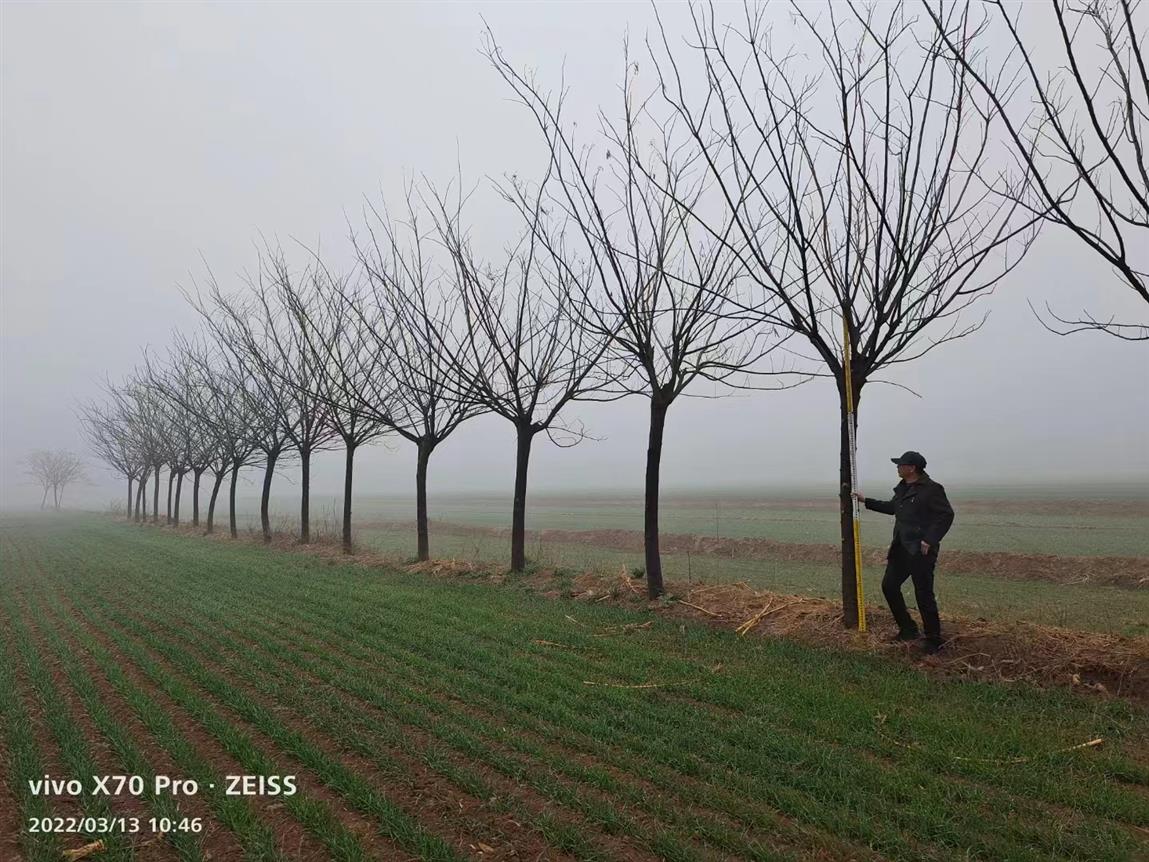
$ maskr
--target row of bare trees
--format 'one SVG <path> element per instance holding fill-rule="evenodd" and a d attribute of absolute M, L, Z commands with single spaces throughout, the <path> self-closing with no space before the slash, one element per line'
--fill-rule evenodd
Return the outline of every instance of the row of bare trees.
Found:
<path fill-rule="evenodd" d="M 532 187 L 517 182 L 500 189 L 509 215 L 523 220 L 517 239 L 494 261 L 480 258 L 465 220 L 465 196 L 458 185 L 441 194 L 427 182 L 409 190 L 401 221 L 381 207 L 368 211 L 364 232 L 355 236 L 355 267 L 347 274 L 334 274 L 316 254 L 294 267 L 280 248 L 263 247 L 259 269 L 238 292 L 228 293 L 211 276 L 188 295 L 205 324 L 196 337 L 177 336 L 166 357 L 150 356 L 129 382 L 109 388 L 109 398 L 84 408 L 85 422 L 97 453 L 128 481 L 129 516 L 146 521 L 150 481 L 151 521 L 160 521 L 160 472 L 167 472 L 167 522 L 180 523 L 183 477 L 192 474 L 192 524 L 199 526 L 200 476 L 213 475 L 205 528 L 212 532 L 221 484 L 229 478 L 229 529 L 237 536 L 236 485 L 241 469 L 258 466 L 263 472 L 260 515 L 264 540 L 271 541 L 270 493 L 277 468 L 297 457 L 302 471 L 299 540 L 309 542 L 310 461 L 316 452 L 336 446 L 345 452 L 342 545 L 351 549 L 354 460 L 359 446 L 392 434 L 416 447 L 416 515 L 418 558 L 429 557 L 427 479 L 431 455 L 464 421 L 486 412 L 507 419 L 513 431 L 516 458 L 510 556 L 512 570 L 524 568 L 527 487 L 532 444 L 543 433 L 560 446 L 576 444 L 587 432 L 565 414 L 573 402 L 646 394 L 652 402 L 647 472 L 648 579 L 652 596 L 663 592 L 656 524 L 663 431 L 669 406 L 698 377 L 721 382 L 739 370 L 750 372 L 777 342 L 734 302 L 741 279 L 731 254 L 691 232 L 685 209 L 647 183 L 651 224 L 639 227 L 637 206 L 631 213 L 634 235 L 629 246 L 604 245 L 617 271 L 638 265 L 625 289 L 600 293 L 595 259 L 569 250 L 565 222 L 554 218 L 546 205 L 548 179 Z"/>
<path fill-rule="evenodd" d="M 806 372 L 836 381 L 840 416 L 842 591 L 845 624 L 857 625 L 851 516 L 846 364 L 850 364 L 854 407 L 883 370 L 978 330 L 982 321 L 962 323 L 958 317 L 1016 267 L 1045 223 L 1070 227 L 1146 301 L 1146 196 L 1144 143 L 1149 104 L 1143 49 L 1148 26 L 1137 0 L 1094 0 L 1071 12 L 1055 1 L 1049 8 L 1070 71 L 1038 70 L 1014 11 L 997 2 L 985 16 L 965 3 L 925 0 L 916 4 L 786 3 L 792 26 L 782 41 L 773 39 L 774 4 L 744 4 L 739 21 L 720 21 L 713 3 L 690 7 L 691 33 L 679 46 L 662 23 L 644 48 L 655 81 L 642 92 L 638 65 L 628 52 L 620 113 L 600 116 L 601 135 L 584 137 L 564 114 L 565 86 L 551 90 L 507 61 L 489 32 L 486 49 L 495 67 L 536 121 L 550 155 L 548 201 L 581 238 L 603 307 L 614 311 L 632 357 L 649 379 L 652 451 L 659 445 L 665 409 L 692 375 L 743 370 L 755 350 L 732 357 L 725 335 L 746 323 L 793 355 L 805 347 Z M 664 306 L 676 312 L 670 328 L 644 326 L 654 308 L 643 304 L 663 285 L 679 292 Z M 1146 327 L 1087 318 L 1071 328 L 1095 328 L 1123 338 L 1146 338 Z M 657 568 L 657 506 L 652 512 L 648 461 L 647 568 Z M 659 351 L 698 358 L 660 372 L 655 361 Z M 1099 68 L 1079 59 L 1089 49 L 1086 31 L 1100 35 Z M 996 55 L 987 41 L 1001 30 L 1014 50 Z M 698 320 L 682 313 L 718 299 Z M 729 272 L 741 289 L 715 289 Z M 712 340 L 689 328 L 699 322 L 718 337 Z"/>
<path fill-rule="evenodd" d="M 979 329 L 958 317 L 1015 268 L 1045 223 L 1069 227 L 1146 300 L 1141 230 L 1146 224 L 1144 21 L 1137 0 L 1097 0 L 1071 12 L 1051 5 L 1070 63 L 1066 74 L 1040 72 L 1008 8 L 980 17 L 966 3 L 923 3 L 789 5 L 794 26 L 783 43 L 772 38 L 770 5 L 745 5 L 737 21 L 719 21 L 713 4 L 690 7 L 691 37 L 679 46 L 660 23 L 643 51 L 654 71 L 645 87 L 629 52 L 618 112 L 599 112 L 599 129 L 589 134 L 567 117 L 565 84 L 553 90 L 511 63 L 488 31 L 485 56 L 538 126 L 546 165 L 538 183 L 511 176 L 494 186 L 518 238 L 496 256 L 482 255 L 467 218 L 468 197 L 460 181 L 441 191 L 428 181 L 410 185 L 398 220 L 383 206 L 369 208 L 353 241 L 355 265 L 333 273 L 316 253 L 294 266 L 280 249 L 265 245 L 257 272 L 238 293 L 226 293 L 212 277 L 190 295 L 205 324 L 200 336 L 180 337 L 163 360 L 155 357 L 84 416 L 97 453 L 128 480 L 129 512 L 145 519 L 150 479 L 153 521 L 158 520 L 160 472 L 168 472 L 168 518 L 179 523 L 183 476 L 192 474 L 193 523 L 199 524 L 199 478 L 210 473 L 209 532 L 221 483 L 229 477 L 230 530 L 236 535 L 235 488 L 240 469 L 262 467 L 261 524 L 270 541 L 269 497 L 276 468 L 297 457 L 302 471 L 299 540 L 309 542 L 310 459 L 333 446 L 344 450 L 343 544 L 350 549 L 354 462 L 358 447 L 392 434 L 416 447 L 417 556 L 428 558 L 427 479 L 432 454 L 463 422 L 485 412 L 512 425 L 516 458 L 510 566 L 523 569 L 528 472 L 533 441 L 541 433 L 566 446 L 587 435 L 569 413 L 571 403 L 642 395 L 650 402 L 645 480 L 645 570 L 650 597 L 663 593 L 658 518 L 661 457 L 669 412 L 681 395 L 719 393 L 732 387 L 783 388 L 820 375 L 836 381 L 841 422 L 842 592 L 846 625 L 856 625 L 845 380 L 850 365 L 854 404 L 883 371 Z M 1102 73 L 1092 79 L 1073 58 L 1089 25 L 1101 35 Z M 982 44 L 995 27 L 1011 35 L 1014 54 L 998 58 Z M 1144 337 L 1144 328 L 1088 319 L 1084 325 L 1126 338 Z M 1017 92 L 1026 81 L 1036 95 L 1019 109 Z M 1020 57 L 1022 76 L 1001 72 Z"/>

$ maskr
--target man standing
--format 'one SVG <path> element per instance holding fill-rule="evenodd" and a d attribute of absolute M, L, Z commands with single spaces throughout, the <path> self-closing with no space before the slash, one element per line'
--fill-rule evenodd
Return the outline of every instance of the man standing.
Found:
<path fill-rule="evenodd" d="M 894 490 L 893 499 L 886 501 L 869 498 L 856 491 L 855 495 L 868 509 L 893 515 L 895 522 L 882 589 L 899 629 L 892 641 L 909 641 L 919 638 L 918 628 L 908 611 L 901 589 L 906 579 L 912 579 L 918 608 L 922 618 L 927 652 L 936 652 L 942 645 L 940 621 L 934 590 L 934 574 L 940 542 L 952 524 L 954 513 L 942 485 L 932 480 L 925 470 L 927 461 L 919 452 L 907 451 L 902 456 L 892 459 L 901 480 Z"/>

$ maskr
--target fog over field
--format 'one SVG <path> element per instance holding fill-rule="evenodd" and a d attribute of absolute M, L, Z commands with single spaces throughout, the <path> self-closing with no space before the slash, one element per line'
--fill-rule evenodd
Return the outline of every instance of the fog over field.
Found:
<path fill-rule="evenodd" d="M 364 199 L 400 201 L 405 180 L 421 174 L 443 185 L 461 168 L 467 184 L 479 184 L 469 212 L 478 246 L 495 253 L 516 229 L 485 178 L 540 176 L 546 156 L 535 125 L 479 51 L 484 19 L 513 64 L 536 68 L 541 82 L 570 87 L 568 111 L 590 135 L 598 107 L 616 111 L 626 32 L 643 74 L 643 38 L 654 24 L 650 6 L 571 3 L 204 4 L 3 3 L 2 14 L 2 213 L 0 219 L 0 503 L 7 508 L 39 503 L 39 491 L 22 476 L 21 459 L 35 448 L 67 448 L 87 455 L 74 406 L 130 372 L 146 347 L 163 352 L 174 329 L 192 330 L 199 324 L 180 292 L 211 269 L 225 288 L 239 288 L 239 272 L 255 269 L 261 234 L 296 253 L 295 241 L 317 247 L 335 268 L 352 262 L 347 223 L 360 224 Z M 859 412 L 859 460 L 862 489 L 879 494 L 897 481 L 889 457 L 911 448 L 925 453 L 933 474 L 949 486 L 1054 484 L 1081 480 L 1149 483 L 1149 345 L 1090 333 L 1061 338 L 1045 330 L 1029 308 L 1049 303 L 1057 312 L 1143 321 L 1146 308 L 1104 265 L 1064 232 L 1050 226 L 1017 269 L 965 314 L 969 323 L 990 312 L 982 330 L 880 376 L 896 386 L 868 385 Z M 822 378 L 792 390 L 687 400 L 672 407 L 662 462 L 665 488 L 782 486 L 833 495 L 837 486 L 839 427 L 834 385 Z M 579 406 L 572 412 L 595 438 L 563 450 L 540 438 L 531 463 L 531 491 L 642 488 L 648 407 L 642 397 Z M 515 440 L 506 420 L 487 416 L 469 422 L 441 446 L 431 465 L 430 492 L 511 491 Z M 358 456 L 357 494 L 400 494 L 413 492 L 415 448 L 392 435 Z M 68 503 L 101 506 L 122 496 L 122 483 L 91 463 L 92 485 L 71 490 Z M 319 455 L 313 469 L 314 494 L 331 496 L 340 489 L 341 453 Z M 685 5 L 661 7 L 670 33 L 685 34 Z M 696 395 L 721 394 L 700 384 Z"/>

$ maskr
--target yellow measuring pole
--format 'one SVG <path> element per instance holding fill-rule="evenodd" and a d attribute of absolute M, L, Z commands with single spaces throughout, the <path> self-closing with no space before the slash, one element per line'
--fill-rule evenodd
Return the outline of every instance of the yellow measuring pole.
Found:
<path fill-rule="evenodd" d="M 862 633 L 867 631 L 862 573 L 862 561 L 860 539 L 860 514 L 859 503 L 854 494 L 858 484 L 856 456 L 856 425 L 854 399 L 852 383 L 852 350 L 847 316 L 843 312 L 843 347 L 850 469 L 850 496 L 852 507 L 852 520 L 856 591 L 858 611 L 858 628 Z"/>

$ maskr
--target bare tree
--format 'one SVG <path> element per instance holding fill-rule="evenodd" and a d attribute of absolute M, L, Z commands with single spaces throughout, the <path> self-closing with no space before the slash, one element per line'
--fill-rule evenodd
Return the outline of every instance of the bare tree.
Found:
<path fill-rule="evenodd" d="M 262 349 L 258 339 L 253 339 L 248 351 L 258 358 L 264 379 L 279 379 L 282 384 L 274 389 L 280 396 L 278 415 L 281 427 L 290 444 L 301 457 L 300 543 L 310 542 L 310 467 L 313 454 L 329 446 L 332 441 L 341 435 L 331 419 L 335 409 L 326 397 L 327 391 L 324 378 L 326 357 L 312 349 L 308 336 L 309 318 L 306 312 L 319 306 L 318 302 L 296 302 L 303 295 L 295 286 L 296 277 L 320 293 L 323 275 L 308 266 L 297 276 L 292 273 L 281 250 L 268 249 L 265 255 L 259 281 L 255 288 L 262 327 Z M 333 290 L 330 299 L 337 299 L 338 292 Z"/>
<path fill-rule="evenodd" d="M 454 264 L 455 281 L 466 324 L 463 353 L 454 355 L 460 392 L 511 423 L 517 439 L 511 539 L 511 571 L 524 570 L 527 477 L 532 441 L 544 431 L 557 446 L 572 446 L 586 436 L 581 426 L 559 421 L 561 412 L 575 400 L 608 400 L 620 397 L 616 384 L 617 374 L 604 357 L 612 341 L 607 333 L 581 325 L 580 295 L 571 277 L 539 251 L 542 213 L 541 186 L 526 213 L 530 219 L 525 232 L 496 269 L 485 266 L 476 258 L 462 220 L 462 196 L 449 205 L 447 195 L 435 195 L 437 231 Z"/>
<path fill-rule="evenodd" d="M 996 12 L 973 28 L 965 17 L 948 16 L 934 2 L 923 2 L 950 56 L 981 89 L 1001 116 L 1016 157 L 1036 186 L 1040 214 L 1068 230 L 1113 268 L 1124 284 L 1149 304 L 1149 50 L 1149 8 L 1143 0 L 1087 0 L 1071 5 L 1059 0 L 1036 4 L 1010 4 L 989 0 Z M 1045 306 L 1056 323 L 1045 325 L 1058 334 L 1097 330 L 1125 340 L 1149 340 L 1148 323 L 1121 323 L 1083 312 L 1081 319 L 1066 319 L 1053 313 Z M 1002 57 L 968 50 L 970 32 L 992 31 L 995 24 L 1007 31 L 1012 56 Z M 1026 29 L 1035 20 L 1057 29 L 1053 40 Z M 1041 62 L 1045 48 L 1052 48 L 1057 57 Z"/>
<path fill-rule="evenodd" d="M 430 458 L 437 447 L 464 422 L 487 409 L 459 384 L 454 357 L 461 355 L 464 341 L 458 297 L 441 290 L 443 272 L 429 256 L 429 236 L 420 223 L 420 213 L 408 190 L 406 223 L 396 224 L 385 210 L 371 207 L 364 238 L 352 236 L 357 255 L 366 277 L 366 288 L 346 295 L 360 334 L 366 341 L 365 355 L 374 357 L 375 371 L 358 375 L 363 389 L 344 391 L 366 414 L 416 446 L 417 559 L 429 559 L 429 535 L 427 501 L 427 477 Z"/>
<path fill-rule="evenodd" d="M 201 384 L 199 367 L 189 354 L 193 348 L 186 339 L 178 336 L 161 375 L 150 369 L 149 380 L 171 404 L 174 416 L 175 433 L 178 438 L 180 450 L 178 459 L 186 471 L 192 473 L 192 527 L 198 527 L 200 523 L 199 492 L 202 475 L 207 471 L 218 454 L 218 443 L 214 430 L 205 419 L 205 391 Z M 183 476 L 178 480 L 174 518 L 176 524 L 180 523 L 180 492 Z"/>
<path fill-rule="evenodd" d="M 172 460 L 176 450 L 169 407 L 154 391 L 147 390 L 144 397 L 150 429 L 149 435 L 152 458 L 153 495 L 152 524 L 159 524 L 161 471 L 167 466 L 169 476 L 168 519 L 170 519 Z"/>
<path fill-rule="evenodd" d="M 153 376 L 153 385 L 165 386 L 165 396 L 175 399 L 198 419 L 206 441 L 199 456 L 213 476 L 213 487 L 210 495 L 206 523 L 206 533 L 212 533 L 218 495 L 225 478 L 229 477 L 229 531 L 232 538 L 238 537 L 236 498 L 239 470 L 260 463 L 258 456 L 269 440 L 267 411 L 259 404 L 259 396 L 248 373 L 235 361 L 234 355 L 221 348 L 213 349 L 205 344 L 177 336 L 174 352 L 178 357 L 179 371 L 174 384 L 165 382 L 163 376 Z"/>
<path fill-rule="evenodd" d="M 113 390 L 128 429 L 137 447 L 142 466 L 141 476 L 137 491 L 136 508 L 138 520 L 147 521 L 147 485 L 149 478 L 153 485 L 152 523 L 158 523 L 160 474 L 170 454 L 169 430 L 166 426 L 165 402 L 149 380 L 149 374 L 146 368 L 126 380 L 124 385 Z"/>
<path fill-rule="evenodd" d="M 127 480 L 127 503 L 125 514 L 129 521 L 133 519 L 133 507 L 135 499 L 135 483 L 140 478 L 143 467 L 137 444 L 131 433 L 130 423 L 121 408 L 119 401 L 112 394 L 105 404 L 90 402 L 79 406 L 80 419 L 93 453 L 113 471 Z"/>
<path fill-rule="evenodd" d="M 845 625 L 857 626 L 845 363 L 851 362 L 854 405 L 883 369 L 915 359 L 939 345 L 972 334 L 982 322 L 963 325 L 957 317 L 1015 266 L 1034 238 L 1039 216 L 1022 205 L 1027 183 L 1004 174 L 992 131 L 995 114 L 964 65 L 951 63 L 937 28 L 906 15 L 902 2 L 868 6 L 827 3 L 821 16 L 805 2 L 790 5 L 799 32 L 786 34 L 791 47 L 772 43 L 765 8 L 746 3 L 738 25 L 717 22 L 714 5 L 693 8 L 695 50 L 680 56 L 660 22 L 660 40 L 650 51 L 665 104 L 690 132 L 716 186 L 726 214 L 721 220 L 675 194 L 718 242 L 735 256 L 760 290 L 760 304 L 744 309 L 760 313 L 764 323 L 801 335 L 837 386 L 841 419 L 842 590 Z M 946 9 L 944 20 L 952 24 L 966 16 L 963 5 Z M 695 78 L 685 65 L 693 58 L 699 66 Z M 926 341 L 925 330 L 943 328 Z M 967 53 L 968 40 L 954 44 Z"/>
<path fill-rule="evenodd" d="M 298 292 L 293 285 L 294 278 L 312 278 L 309 268 L 297 276 L 291 270 L 281 249 L 264 246 L 257 275 L 247 279 L 251 294 L 245 302 L 223 296 L 213 281 L 210 307 L 202 310 L 221 343 L 226 345 L 239 364 L 249 369 L 262 411 L 268 417 L 267 446 L 263 447 L 266 463 L 260 511 L 264 542 L 271 540 L 269 509 L 271 478 L 279 457 L 290 450 L 299 453 L 302 463 L 301 516 L 300 536 L 303 543 L 310 541 L 310 467 L 312 455 L 337 436 L 329 420 L 329 405 L 322 397 L 319 379 L 321 360 L 306 346 L 305 321 L 283 303 Z"/>
<path fill-rule="evenodd" d="M 187 425 L 183 411 L 176 405 L 165 402 L 161 405 L 162 413 L 161 427 L 164 431 L 164 462 L 168 468 L 166 511 L 166 523 L 170 525 L 178 521 L 178 507 L 183 478 L 188 470 L 187 459 L 189 453 L 187 435 Z"/>
<path fill-rule="evenodd" d="M 67 486 L 85 479 L 85 467 L 83 461 L 76 455 L 66 450 L 35 450 L 25 458 L 26 473 L 42 488 L 43 492 L 40 508 L 44 509 L 47 503 L 48 493 L 52 494 L 54 510 L 59 511 Z"/>
<path fill-rule="evenodd" d="M 736 253 L 732 219 L 714 235 L 695 222 L 693 207 L 701 206 L 708 185 L 693 147 L 676 141 L 675 127 L 656 123 L 649 141 L 644 139 L 639 120 L 648 117 L 644 101 L 636 97 L 632 64 L 627 63 L 622 120 L 616 125 L 601 117 L 606 152 L 598 162 L 593 147 L 581 147 L 562 113 L 564 93 L 555 96 L 542 90 L 533 77 L 513 69 L 488 34 L 487 54 L 496 69 L 535 118 L 551 158 L 545 202 L 559 214 L 545 223 L 529 218 L 535 204 L 521 188 L 513 194 L 556 273 L 572 286 L 582 327 L 606 339 L 614 356 L 627 365 L 638 381 L 631 389 L 649 398 L 650 412 L 645 481 L 644 541 L 648 595 L 654 599 L 664 592 L 659 544 L 659 492 L 665 424 L 670 406 L 695 382 L 727 383 L 743 380 L 780 341 L 759 325 L 759 315 L 741 313 L 739 297 L 744 265 Z"/>
<path fill-rule="evenodd" d="M 138 470 L 135 498 L 129 505 L 131 519 L 136 522 L 146 520 L 146 497 L 144 492 L 149 475 L 150 465 L 146 434 L 141 426 L 141 415 L 140 404 L 137 394 L 138 381 L 128 380 L 121 386 L 107 385 L 106 391 L 111 403 L 110 409 L 116 418 L 117 432 L 131 446 Z"/>
<path fill-rule="evenodd" d="M 381 390 L 380 380 L 388 374 L 384 358 L 375 347 L 375 336 L 367 332 L 362 316 L 355 312 L 348 298 L 354 295 L 353 276 L 333 274 L 316 254 L 314 262 L 302 276 L 293 280 L 279 278 L 275 286 L 279 304 L 292 320 L 292 327 L 298 338 L 298 352 L 307 354 L 307 383 L 296 377 L 296 385 L 307 385 L 311 396 L 324 412 L 324 421 L 344 447 L 345 456 L 341 535 L 343 552 L 353 551 L 352 532 L 352 510 L 355 455 L 360 447 L 381 437 L 388 429 L 378 418 L 378 401 L 369 394 Z"/>
<path fill-rule="evenodd" d="M 265 376 L 266 365 L 261 364 L 258 355 L 264 346 L 251 335 L 248 318 L 254 313 L 249 305 L 224 296 L 212 279 L 209 302 L 193 301 L 205 321 L 218 349 L 216 361 L 223 376 L 229 381 L 228 396 L 234 406 L 239 406 L 246 419 L 243 440 L 251 448 L 241 462 L 232 464 L 232 479 L 229 491 L 230 527 L 233 539 L 237 534 L 235 511 L 235 492 L 239 467 L 262 464 L 264 473 L 261 491 L 260 514 L 263 542 L 271 542 L 269 499 L 275 469 L 286 449 L 288 440 L 282 421 L 293 422 L 295 417 L 287 414 L 287 396 L 279 378 Z"/>

